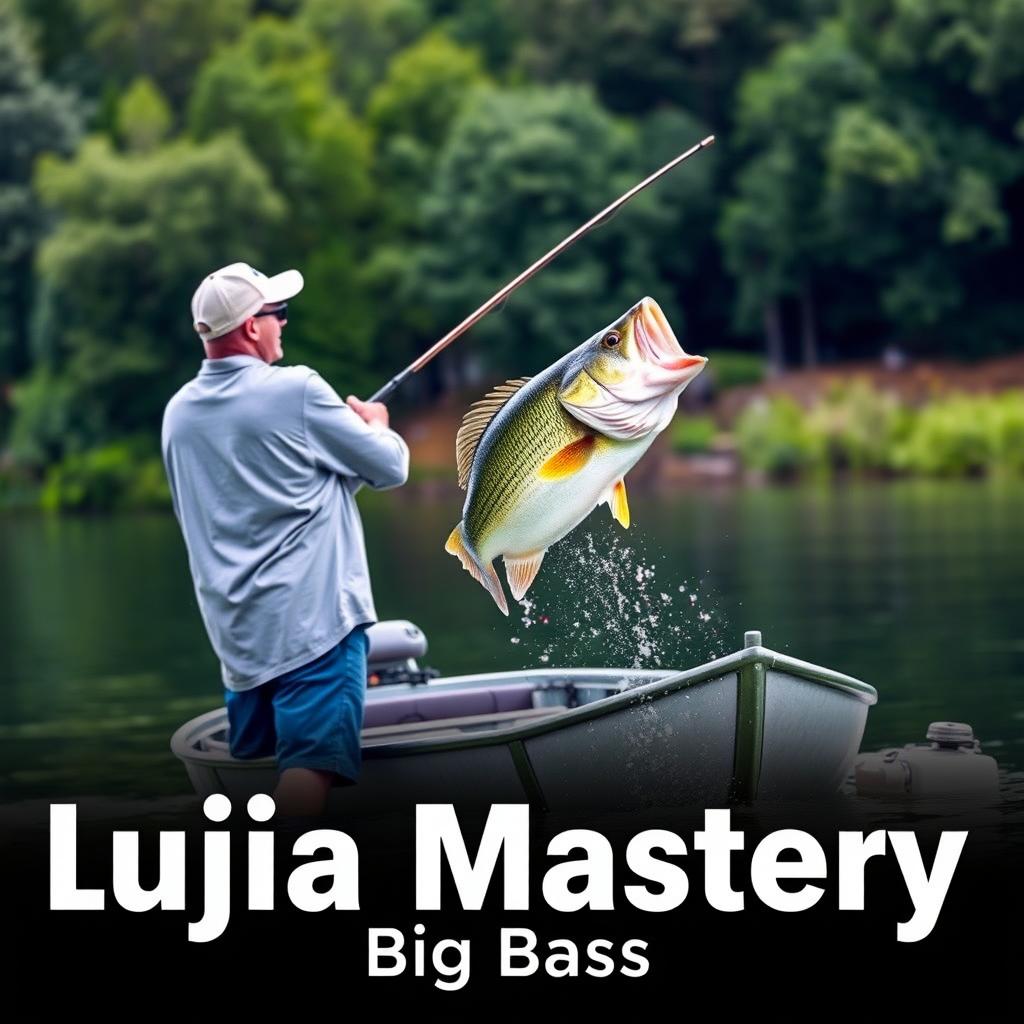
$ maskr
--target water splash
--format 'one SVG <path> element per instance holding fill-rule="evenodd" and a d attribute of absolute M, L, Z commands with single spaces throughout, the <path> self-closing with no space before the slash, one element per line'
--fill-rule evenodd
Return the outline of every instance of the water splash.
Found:
<path fill-rule="evenodd" d="M 575 535 L 547 552 L 543 572 L 528 597 L 520 601 L 520 626 L 509 640 L 523 651 L 524 663 L 647 669 L 691 667 L 727 653 L 731 630 L 723 619 L 708 574 L 680 579 L 663 555 L 651 555 L 642 536 L 625 537 L 617 528 Z"/>

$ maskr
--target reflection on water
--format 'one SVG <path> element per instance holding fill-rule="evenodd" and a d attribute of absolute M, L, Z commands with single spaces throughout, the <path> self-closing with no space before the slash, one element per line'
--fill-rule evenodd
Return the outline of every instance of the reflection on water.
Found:
<path fill-rule="evenodd" d="M 601 506 L 586 524 L 549 553 L 526 604 L 506 619 L 442 546 L 459 515 L 458 498 L 424 501 L 409 491 L 361 495 L 378 614 L 416 621 L 431 640 L 428 662 L 448 674 L 561 664 L 687 667 L 741 646 L 744 629 L 762 629 L 765 645 L 863 679 L 878 688 L 880 700 L 869 716 L 864 747 L 875 748 L 922 739 L 930 720 L 966 720 L 1005 769 L 1024 769 L 1024 624 L 1021 617 L 1024 562 L 1024 486 L 909 481 L 886 485 L 718 490 L 666 495 L 636 494 L 631 530 L 624 534 Z M 187 792 L 187 779 L 167 748 L 170 734 L 182 721 L 220 702 L 219 675 L 196 608 L 177 526 L 169 515 L 97 520 L 11 517 L 0 520 L 0 551 L 5 583 L 0 612 L 0 781 L 3 799 L 94 793 L 146 796 Z"/>

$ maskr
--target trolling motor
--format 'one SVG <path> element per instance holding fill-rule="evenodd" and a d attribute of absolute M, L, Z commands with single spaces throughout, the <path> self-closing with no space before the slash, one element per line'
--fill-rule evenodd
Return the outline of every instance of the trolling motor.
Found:
<path fill-rule="evenodd" d="M 375 623 L 367 629 L 368 646 L 367 685 L 371 687 L 398 684 L 421 685 L 440 675 L 438 670 L 431 668 L 420 668 L 416 659 L 426 655 L 427 641 L 424 633 L 412 623 L 406 620 L 389 620 Z"/>
<path fill-rule="evenodd" d="M 858 795 L 906 798 L 950 796 L 975 796 L 994 799 L 998 793 L 998 767 L 995 759 L 983 753 L 970 725 L 956 722 L 932 722 L 926 735 L 927 744 L 908 744 L 901 748 L 893 748 L 859 756 L 855 764 L 854 775 Z"/>

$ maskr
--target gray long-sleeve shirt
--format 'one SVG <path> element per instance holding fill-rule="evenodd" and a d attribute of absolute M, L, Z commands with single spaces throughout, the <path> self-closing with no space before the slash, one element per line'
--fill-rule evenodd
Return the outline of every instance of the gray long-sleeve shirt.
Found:
<path fill-rule="evenodd" d="M 406 482 L 409 450 L 396 432 L 364 423 L 316 372 L 303 366 L 277 368 L 249 355 L 203 361 L 199 374 L 170 400 L 163 416 L 162 448 L 174 509 L 183 533 L 200 610 L 228 690 L 247 690 L 321 656 L 357 625 L 376 621 L 360 517 L 353 496 L 363 482 L 378 490 Z"/>

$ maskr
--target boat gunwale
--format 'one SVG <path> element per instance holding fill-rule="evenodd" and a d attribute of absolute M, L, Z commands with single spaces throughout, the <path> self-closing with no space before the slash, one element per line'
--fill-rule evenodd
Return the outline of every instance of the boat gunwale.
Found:
<path fill-rule="evenodd" d="M 750 665 L 763 664 L 766 670 L 781 669 L 798 678 L 840 690 L 872 707 L 877 701 L 877 692 L 873 686 L 851 676 L 759 646 L 751 646 L 696 667 L 678 672 L 643 669 L 632 670 L 634 676 L 656 674 L 650 681 L 576 708 L 567 709 L 566 713 L 541 722 L 520 724 L 454 737 L 409 739 L 364 746 L 361 751 L 364 759 L 389 758 L 511 744 L 599 718 L 635 704 L 661 699 L 679 691 L 735 673 Z M 268 769 L 277 763 L 274 757 L 226 761 L 222 752 L 194 750 L 192 744 L 197 728 L 226 715 L 225 708 L 219 708 L 189 721 L 177 729 L 171 740 L 172 751 L 181 759 L 206 767 L 227 767 L 244 770 Z M 448 677 L 431 682 L 431 687 L 488 680 L 515 679 L 587 680 L 598 683 L 605 679 L 629 677 L 631 670 L 615 668 L 595 669 L 570 668 L 564 669 L 538 669 Z"/>

